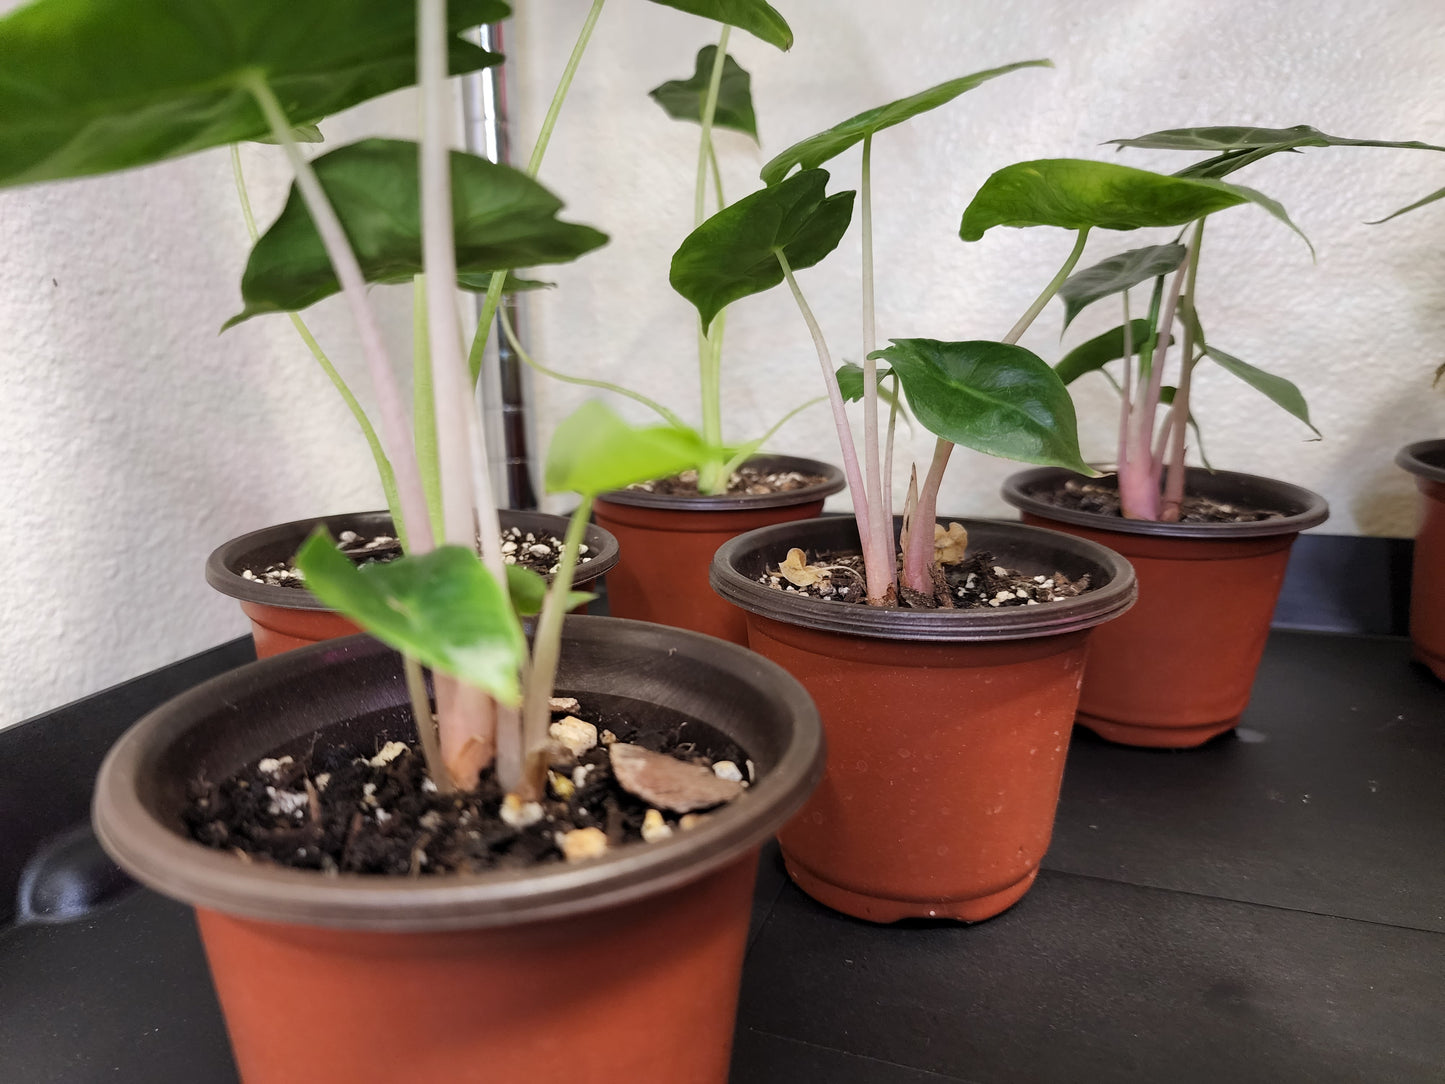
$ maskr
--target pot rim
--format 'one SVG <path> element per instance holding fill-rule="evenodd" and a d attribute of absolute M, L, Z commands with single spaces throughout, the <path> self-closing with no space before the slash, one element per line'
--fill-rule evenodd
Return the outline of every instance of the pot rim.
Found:
<path fill-rule="evenodd" d="M 738 536 L 720 547 L 711 564 L 709 578 L 712 589 L 726 600 L 754 614 L 801 627 L 875 639 L 949 643 L 993 642 L 1065 634 L 1084 630 L 1117 617 L 1132 606 L 1138 593 L 1133 566 L 1119 554 L 1087 539 L 1022 524 L 940 515 L 938 523 L 962 522 L 974 542 L 989 550 L 1005 540 L 1068 554 L 1075 562 L 1086 561 L 1109 579 L 1076 597 L 1038 606 L 960 610 L 889 609 L 831 602 L 766 586 L 739 571 L 738 566 L 747 555 L 762 550 L 776 551 L 778 556 L 812 532 L 848 522 L 850 545 L 857 544 L 856 520 L 851 515 L 821 517 L 758 528 Z M 901 519 L 895 516 L 895 535 Z"/>
<path fill-rule="evenodd" d="M 341 530 L 394 530 L 391 514 L 386 509 L 303 518 L 249 532 L 229 540 L 211 552 L 205 564 L 205 580 L 215 591 L 242 602 L 292 610 L 332 612 L 330 608 L 305 588 L 277 586 L 246 579 L 238 571 L 255 550 L 294 538 L 297 548 L 316 526 L 325 525 L 334 535 Z M 578 566 L 574 581 L 579 586 L 593 582 L 615 566 L 620 556 L 619 542 L 611 533 L 595 524 L 589 523 L 583 540 L 593 555 L 591 560 Z M 502 509 L 499 514 L 504 528 L 516 525 L 526 529 L 542 519 L 556 523 L 548 528 L 560 539 L 565 531 L 566 517 L 535 511 Z"/>
<path fill-rule="evenodd" d="M 599 495 L 596 500 L 618 505 L 673 511 L 700 512 L 740 511 L 795 506 L 821 500 L 845 489 L 846 479 L 842 471 L 832 464 L 804 457 L 781 455 L 760 455 L 747 458 L 744 465 L 762 466 L 766 469 L 795 471 L 824 476 L 824 482 L 781 493 L 707 496 L 683 496 L 652 493 L 640 490 L 625 489 L 609 491 Z"/>
<path fill-rule="evenodd" d="M 657 843 L 623 847 L 596 859 L 513 870 L 414 878 L 347 873 L 333 875 L 250 862 L 195 842 L 159 818 L 143 797 L 139 780 L 164 754 L 204 732 L 233 697 L 252 702 L 266 690 L 296 690 L 309 674 L 325 666 L 381 662 L 395 667 L 396 653 L 363 634 L 287 652 L 215 677 L 150 712 L 125 733 L 107 755 L 97 778 L 91 823 L 105 850 L 133 877 L 152 888 L 192 905 L 269 922 L 378 931 L 413 932 L 498 927 L 584 914 L 651 896 L 700 878 L 756 848 L 801 806 L 823 774 L 823 732 L 817 710 L 801 685 L 777 665 L 738 646 L 696 633 L 618 618 L 567 616 L 563 643 L 584 649 L 589 643 L 626 641 L 627 650 L 643 657 L 679 654 L 722 672 L 727 684 L 743 681 L 780 706 L 779 716 L 791 720 L 791 730 L 776 763 L 730 804 L 710 814 L 700 826 Z"/>
<path fill-rule="evenodd" d="M 1242 523 L 1169 523 L 1129 519 L 1073 509 L 1060 508 L 1034 495 L 1036 490 L 1059 479 L 1080 476 L 1066 468 L 1044 467 L 1019 472 L 1006 478 L 1001 490 L 1002 499 L 1018 509 L 1044 518 L 1106 532 L 1134 535 L 1228 541 L 1293 534 L 1323 523 L 1330 513 L 1326 499 L 1303 487 L 1267 477 L 1232 471 L 1211 471 L 1198 467 L 1186 467 L 1186 487 L 1196 489 L 1211 482 L 1244 490 L 1261 506 L 1284 505 L 1287 514 L 1278 518 Z"/>
<path fill-rule="evenodd" d="M 1415 442 L 1400 449 L 1395 458 L 1396 465 L 1416 476 L 1438 483 L 1445 484 L 1445 439 L 1434 439 Z M 1442 461 L 1439 465 L 1426 461 L 1425 456 L 1433 452 Z"/>

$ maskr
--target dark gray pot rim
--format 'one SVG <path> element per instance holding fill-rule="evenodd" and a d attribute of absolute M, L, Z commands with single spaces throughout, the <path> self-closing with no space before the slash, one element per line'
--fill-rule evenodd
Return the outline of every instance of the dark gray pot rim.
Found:
<path fill-rule="evenodd" d="M 242 704 L 283 717 L 287 699 L 304 702 L 304 683 L 322 667 L 355 665 L 372 667 L 397 686 L 395 653 L 366 636 L 353 636 L 284 653 L 213 678 L 146 715 L 115 744 L 100 769 L 92 809 L 93 826 L 104 848 L 132 877 L 165 894 L 193 905 L 267 921 L 314 926 L 405 932 L 498 927 L 579 915 L 635 901 L 699 879 L 755 849 L 800 807 L 823 774 L 823 734 L 816 708 L 800 684 L 777 665 L 738 646 L 697 633 L 619 619 L 573 615 L 566 619 L 563 670 L 568 653 L 604 643 L 659 670 L 698 665 L 723 676 L 706 694 L 715 698 L 743 684 L 778 706 L 777 717 L 791 723 L 776 761 L 743 795 L 693 829 L 657 843 L 625 847 L 592 861 L 476 874 L 414 878 L 322 873 L 273 867 L 199 845 L 162 820 L 145 798 L 138 781 L 169 755 L 182 756 L 218 731 L 217 719 Z M 294 738 L 316 729 L 304 703 L 290 711 L 308 717 L 291 724 Z M 698 695 L 673 681 L 681 700 Z"/>
<path fill-rule="evenodd" d="M 1445 439 L 1435 439 L 1412 443 L 1398 451 L 1394 462 L 1400 467 L 1414 475 L 1445 485 Z M 1437 462 L 1430 462 L 1431 458 Z"/>
<path fill-rule="evenodd" d="M 278 549 L 293 553 L 317 526 L 324 525 L 335 535 L 344 530 L 389 533 L 394 529 L 389 511 L 380 510 L 304 518 L 243 534 L 217 547 L 208 557 L 205 569 L 206 582 L 215 590 L 239 601 L 293 610 L 324 611 L 331 609 L 304 588 L 276 586 L 245 579 L 239 570 L 258 562 L 251 556 L 258 551 Z M 618 539 L 597 525 L 589 524 L 584 540 L 593 558 L 578 567 L 574 581 L 579 587 L 596 580 L 614 566 L 620 557 Z M 520 526 L 525 530 L 543 526 L 560 538 L 565 531 L 567 518 L 540 512 L 503 509 L 499 511 L 503 527 Z"/>
<path fill-rule="evenodd" d="M 1137 594 L 1134 569 L 1121 555 L 1086 539 L 1023 524 L 940 516 L 939 523 L 961 522 L 969 532 L 970 546 L 994 552 L 1001 562 L 1048 571 L 1066 571 L 1073 579 L 1087 570 L 1092 576 L 1093 588 L 1077 597 L 1035 607 L 959 610 L 891 609 L 825 601 L 765 586 L 739 568 L 761 556 L 769 564 L 776 564 L 793 545 L 809 550 L 858 546 L 856 522 L 852 516 L 827 516 L 754 529 L 728 541 L 717 552 L 710 568 L 710 586 L 724 599 L 752 613 L 800 627 L 875 639 L 949 643 L 985 642 L 1024 639 L 1078 632 L 1115 618 L 1132 606 Z"/>
<path fill-rule="evenodd" d="M 802 457 L 779 455 L 761 455 L 748 458 L 746 464 L 769 470 L 788 470 L 823 476 L 825 482 L 782 493 L 733 496 L 674 496 L 629 489 L 611 491 L 601 494 L 598 499 L 615 505 L 674 511 L 701 512 L 741 511 L 795 506 L 821 500 L 844 489 L 847 482 L 843 472 L 833 464 Z"/>
<path fill-rule="evenodd" d="M 1059 507 L 1035 495 L 1038 491 L 1051 488 L 1061 479 L 1079 476 L 1065 468 L 1041 467 L 1011 475 L 1000 490 L 1004 500 L 1016 508 L 1049 519 L 1101 531 L 1166 538 L 1210 539 L 1226 541 L 1294 534 L 1324 522 L 1330 513 L 1326 500 L 1317 494 L 1294 484 L 1244 473 L 1186 467 L 1186 491 L 1245 503 L 1262 508 L 1278 508 L 1287 514 L 1279 518 L 1246 523 L 1166 523 L 1127 519 Z"/>

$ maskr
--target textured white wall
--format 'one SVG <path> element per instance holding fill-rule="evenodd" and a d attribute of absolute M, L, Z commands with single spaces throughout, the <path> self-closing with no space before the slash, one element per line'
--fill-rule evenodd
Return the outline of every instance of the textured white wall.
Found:
<path fill-rule="evenodd" d="M 262 318 L 218 338 L 215 330 L 238 306 L 237 284 L 247 248 L 223 151 L 124 175 L 0 193 L 0 505 L 9 534 L 0 598 L 0 725 L 5 725 L 244 632 L 239 610 L 204 585 L 201 564 L 214 545 L 243 531 L 304 515 L 376 506 L 381 500 L 364 442 L 283 318 Z M 1330 132 L 1445 142 L 1445 31 L 1437 0 L 1263 5 L 1234 0 L 1172 5 L 1111 0 L 1084 7 L 1057 0 L 985 4 L 897 0 L 883 8 L 850 0 L 779 0 L 799 39 L 787 56 L 736 33 L 732 50 L 753 74 L 764 148 L 725 132 L 718 138 L 732 198 L 752 190 L 759 165 L 779 149 L 854 112 L 962 73 L 1026 57 L 1052 56 L 1059 69 L 1012 74 L 876 142 L 875 167 L 880 336 L 993 337 L 1003 333 L 1063 259 L 1069 239 L 1061 233 L 1003 231 L 969 247 L 955 237 L 962 206 L 992 170 L 1018 158 L 1099 154 L 1098 141 L 1170 126 L 1204 123 L 1314 124 Z M 1198 406 L 1215 464 L 1288 478 L 1324 492 L 1336 510 L 1328 532 L 1403 535 L 1412 530 L 1411 485 L 1388 461 L 1398 445 L 1445 429 L 1445 397 L 1427 388 L 1445 318 L 1445 204 L 1383 228 L 1360 223 L 1445 183 L 1445 155 L 1339 150 L 1278 158 L 1240 178 L 1284 200 L 1321 251 L 1315 267 L 1300 243 L 1256 209 L 1231 210 L 1212 229 L 1203 280 L 1207 324 L 1219 344 L 1302 385 L 1327 440 L 1317 443 L 1267 404 L 1223 380 L 1205 380 Z M 665 283 L 669 256 L 689 228 L 697 129 L 669 121 L 644 93 L 658 82 L 690 73 L 695 50 L 715 37 L 705 23 L 649 3 L 612 0 L 558 130 L 543 178 L 570 203 L 568 214 L 612 233 L 610 247 L 552 275 L 561 288 L 531 301 L 531 341 L 549 362 L 627 381 L 692 415 L 696 408 L 693 312 Z M 728 436 L 745 440 L 822 387 L 806 333 L 787 296 L 774 292 L 731 310 L 725 380 Z M 511 48 L 519 64 L 515 144 L 526 150 L 586 0 L 521 0 Z M 829 263 L 800 277 L 839 357 L 857 358 L 857 227 Z M 996 486 L 1012 467 L 964 451 L 956 456 L 940 507 L 947 513 L 1000 514 Z M 410 99 L 398 95 L 327 125 L 333 145 L 374 129 L 403 132 L 413 119 Z M 348 318 L 334 301 L 307 316 L 340 365 L 364 385 Z M 286 180 L 275 148 L 245 152 L 261 221 L 278 209 Z M 778 437 L 775 449 L 836 458 L 826 412 L 817 408 Z M 1092 387 L 1084 404 L 1086 453 L 1107 457 L 1112 424 L 1105 389 Z M 573 390 L 540 380 L 533 387 L 541 436 L 581 398 Z M 403 299 L 385 300 L 385 325 L 402 355 L 410 327 Z M 1056 310 L 1024 342 L 1055 357 Z M 1146 241 L 1141 236 L 1101 235 L 1086 260 Z M 855 183 L 857 151 L 833 165 L 842 186 Z M 1125 161 L 1174 169 L 1183 162 L 1134 155 Z M 907 447 L 925 461 L 932 440 L 921 434 Z"/>

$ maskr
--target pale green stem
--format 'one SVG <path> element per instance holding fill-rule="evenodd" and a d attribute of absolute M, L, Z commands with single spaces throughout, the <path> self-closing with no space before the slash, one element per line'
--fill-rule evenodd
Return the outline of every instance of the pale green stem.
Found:
<path fill-rule="evenodd" d="M 750 442 L 723 466 L 724 477 L 728 477 L 751 456 L 762 447 L 789 421 L 800 413 L 820 403 L 827 401 L 827 396 L 821 396 L 810 400 L 787 412 L 758 440 Z"/>
<path fill-rule="evenodd" d="M 1134 380 L 1134 348 L 1128 290 L 1122 292 L 1123 316 L 1124 366 L 1118 436 L 1116 472 L 1121 474 L 1127 471 L 1131 455 L 1129 440 Z"/>
<path fill-rule="evenodd" d="M 1192 374 L 1197 361 L 1194 355 L 1194 331 L 1197 318 L 1196 283 L 1205 218 L 1197 220 L 1189 254 L 1185 294 L 1196 318 L 1185 322 L 1182 350 L 1181 371 L 1170 416 L 1172 427 L 1172 443 L 1167 455 L 1167 472 L 1160 516 L 1162 521 L 1177 522 L 1184 491 L 1185 473 L 1185 455 L 1192 383 Z"/>
<path fill-rule="evenodd" d="M 538 173 L 559 115 L 602 10 L 605 0 L 593 0 L 550 103 L 526 169 L 528 176 L 535 177 Z M 499 271 L 493 276 L 484 300 L 483 308 L 471 346 L 468 359 L 471 379 L 474 386 L 479 378 L 485 351 L 504 289 L 507 272 Z"/>
<path fill-rule="evenodd" d="M 1001 341 L 1007 344 L 1015 344 L 1061 287 L 1067 279 L 1083 253 L 1090 229 L 1086 227 L 1079 230 L 1074 247 L 1054 277 Z"/>
<path fill-rule="evenodd" d="M 720 370 L 721 351 L 725 329 L 725 313 L 719 313 L 708 328 L 699 327 L 698 342 L 702 434 L 708 446 L 716 448 L 722 445 Z M 707 218 L 706 197 L 710 165 L 716 165 L 712 139 L 712 132 L 731 27 L 724 24 L 715 54 L 700 116 L 700 138 L 695 179 L 694 226 L 700 226 Z M 727 479 L 719 462 L 702 465 L 699 472 L 699 489 L 705 493 L 716 493 L 725 490 Z"/>
<path fill-rule="evenodd" d="M 724 25 L 716 51 L 700 118 L 701 131 L 695 187 L 694 226 L 700 226 L 706 218 L 706 186 L 709 155 L 712 145 L 711 137 L 731 26 Z"/>
<path fill-rule="evenodd" d="M 887 427 L 883 473 L 883 518 L 888 527 L 891 539 L 893 516 L 893 495 L 892 484 L 896 426 L 899 409 L 899 398 L 902 393 L 896 373 L 893 379 L 893 396 L 890 402 L 889 420 Z"/>
<path fill-rule="evenodd" d="M 421 664 L 418 660 L 409 655 L 403 655 L 403 668 L 410 701 L 414 715 L 419 741 L 422 747 L 428 774 L 441 794 L 450 794 L 456 789 L 442 758 L 436 726 Z"/>
<path fill-rule="evenodd" d="M 654 411 L 670 425 L 683 429 L 688 428 L 678 415 L 650 398 L 626 388 L 603 380 L 573 376 L 550 368 L 537 361 L 523 348 L 504 310 L 499 313 L 499 322 L 505 338 L 515 353 L 533 370 L 546 376 L 567 383 L 609 391 L 636 401 Z"/>
<path fill-rule="evenodd" d="M 708 150 L 710 167 L 714 182 L 714 193 L 718 209 L 723 209 L 726 205 L 720 167 L 716 152 L 715 144 L 710 140 Z"/>
<path fill-rule="evenodd" d="M 407 531 L 410 552 L 429 552 L 433 544 L 420 477 L 410 437 L 406 409 L 374 314 L 368 305 L 365 278 L 342 225 L 310 165 L 292 136 L 292 126 L 266 80 L 258 73 L 251 73 L 242 83 L 256 101 L 291 164 L 297 186 L 310 213 L 352 313 L 379 405 L 382 443 L 396 475 L 399 515 L 395 517 L 398 531 Z"/>
<path fill-rule="evenodd" d="M 417 274 L 413 279 L 413 422 L 418 464 L 426 497 L 432 532 L 439 538 L 445 533 L 440 484 L 432 371 L 426 319 L 426 294 L 425 275 Z"/>
<path fill-rule="evenodd" d="M 872 356 L 876 348 L 872 217 L 871 208 L 871 149 L 872 133 L 863 139 L 860 188 L 863 370 L 864 466 L 867 504 L 869 509 L 873 551 L 886 561 L 891 576 L 896 560 L 891 518 L 885 519 L 884 481 L 881 472 L 878 425 L 878 392 L 877 361 Z"/>
<path fill-rule="evenodd" d="M 338 392 L 363 434 L 378 472 L 386 502 L 404 549 L 408 545 L 402 519 L 398 514 L 399 506 L 395 475 L 370 420 L 347 384 L 298 313 L 287 313 L 294 328 L 324 373 Z M 233 144 L 231 148 L 233 175 L 247 231 L 252 243 L 256 242 L 259 236 L 241 163 L 238 146 Z"/>

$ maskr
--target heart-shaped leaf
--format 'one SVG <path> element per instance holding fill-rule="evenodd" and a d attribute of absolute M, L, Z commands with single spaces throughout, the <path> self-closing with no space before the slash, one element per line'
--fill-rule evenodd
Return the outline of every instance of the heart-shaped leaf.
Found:
<path fill-rule="evenodd" d="M 717 49 L 715 45 L 708 45 L 698 53 L 695 73 L 690 79 L 669 81 L 653 89 L 648 95 L 675 119 L 701 123 Z M 729 55 L 725 55 L 713 121 L 714 127 L 736 130 L 757 139 L 756 119 L 750 92 L 750 75 Z"/>
<path fill-rule="evenodd" d="M 540 613 L 548 586 L 547 578 L 529 569 L 516 564 L 506 565 L 507 586 L 513 608 L 519 616 L 533 616 Z M 569 591 L 563 609 L 570 611 L 597 598 L 596 594 L 580 591 Z"/>
<path fill-rule="evenodd" d="M 696 431 L 666 426 L 643 428 L 630 426 L 601 402 L 590 400 L 561 422 L 553 435 L 544 472 L 548 492 L 577 492 L 588 498 L 638 482 L 662 478 L 696 467 L 710 454 L 707 444 Z"/>
<path fill-rule="evenodd" d="M 1125 147 L 1210 152 L 1216 156 L 1194 164 L 1179 172 L 1181 176 L 1221 178 L 1246 165 L 1275 153 L 1293 151 L 1305 147 L 1342 147 L 1346 146 L 1445 151 L 1445 147 L 1436 146 L 1417 141 L 1390 141 L 1336 137 L 1307 125 L 1298 125 L 1287 128 L 1266 128 L 1247 126 L 1212 126 L 1163 130 L 1130 139 L 1115 139 L 1107 142 L 1121 148 Z"/>
<path fill-rule="evenodd" d="M 520 702 L 519 670 L 526 656 L 526 640 L 506 592 L 471 550 L 460 546 L 443 546 L 426 554 L 358 567 L 338 550 L 326 529 L 318 528 L 301 548 L 296 557 L 308 587 L 321 601 L 347 616 L 379 640 L 437 670 L 456 677 L 510 705 Z"/>
<path fill-rule="evenodd" d="M 1142 282 L 1170 273 L 1179 267 L 1187 251 L 1182 244 L 1167 244 L 1136 249 L 1117 255 L 1070 276 L 1060 288 L 1058 294 L 1065 304 L 1065 329 L 1087 305 L 1106 297 L 1122 292 Z"/>
<path fill-rule="evenodd" d="M 1079 451 L 1075 411 L 1067 389 L 1048 364 L 1022 346 L 988 341 L 944 342 L 927 339 L 894 339 L 891 346 L 874 352 L 873 357 L 889 360 L 904 388 L 915 416 L 929 431 L 953 443 L 1007 459 L 1064 467 L 1086 475 L 1096 474 L 1083 460 Z"/>
<path fill-rule="evenodd" d="M 134 167 L 211 147 L 267 136 L 271 131 L 246 86 L 258 76 L 267 83 L 294 124 L 308 124 L 370 98 L 413 84 L 416 79 L 416 19 L 414 5 L 388 0 L 351 0 L 344 5 L 273 0 L 37 0 L 0 19 L 0 186 L 86 175 Z M 450 0 L 447 25 L 454 34 L 508 17 L 511 9 L 499 0 Z M 499 63 L 503 58 L 455 37 L 449 43 L 449 68 L 455 75 Z"/>
<path fill-rule="evenodd" d="M 1125 357 L 1124 327 L 1121 325 L 1093 338 L 1069 351 L 1053 368 L 1064 384 L 1069 384 L 1083 375 L 1099 370 L 1112 361 Z M 1150 326 L 1147 320 L 1140 318 L 1130 321 L 1131 346 L 1136 353 L 1145 342 L 1150 332 Z"/>
<path fill-rule="evenodd" d="M 786 149 L 766 164 L 761 171 L 761 179 L 770 186 L 782 180 L 796 165 L 808 170 L 817 167 L 871 135 L 938 107 L 991 79 L 1026 67 L 1053 67 L 1051 60 L 1042 59 L 1020 62 L 975 73 L 944 82 L 908 97 L 865 111 Z"/>
<path fill-rule="evenodd" d="M 960 235 L 965 241 L 976 241 L 995 226 L 1024 227 L 1046 225 L 1075 230 L 1098 228 L 1121 230 L 1181 225 L 1230 207 L 1253 201 L 1299 232 L 1277 202 L 1250 188 L 1210 179 L 1170 176 L 1104 162 L 1076 159 L 1052 159 L 1017 163 L 993 173 L 968 205 L 961 220 Z"/>
<path fill-rule="evenodd" d="M 781 15 L 763 0 L 652 0 L 657 4 L 706 18 L 739 28 L 784 51 L 790 49 L 793 42 L 792 31 Z"/>
<path fill-rule="evenodd" d="M 522 171 L 461 152 L 451 153 L 453 214 L 459 286 L 471 288 L 490 280 L 490 272 L 516 267 L 569 261 L 607 242 L 606 236 L 590 227 L 557 221 L 562 202 Z M 417 165 L 418 145 L 409 141 L 369 139 L 334 150 L 314 161 L 315 172 L 342 222 L 368 283 L 406 282 L 422 271 L 420 200 Z M 259 313 L 300 310 L 340 290 L 340 285 L 303 199 L 294 185 L 282 214 L 255 244 L 242 279 L 244 311 L 226 323 L 227 328 Z"/>
<path fill-rule="evenodd" d="M 855 193 L 851 190 L 826 197 L 825 191 L 829 176 L 825 170 L 805 170 L 782 182 L 755 192 L 713 215 L 688 236 L 673 256 L 669 278 L 673 288 L 697 307 L 705 329 L 728 303 L 777 286 L 785 278 L 776 254 L 781 251 L 794 271 L 814 266 L 835 249 L 850 225 Z"/>
<path fill-rule="evenodd" d="M 1204 354 L 1221 367 L 1261 393 L 1281 408 L 1307 425 L 1317 436 L 1321 435 L 1310 420 L 1307 404 L 1297 386 L 1287 379 L 1268 373 L 1212 346 L 1204 345 Z"/>

